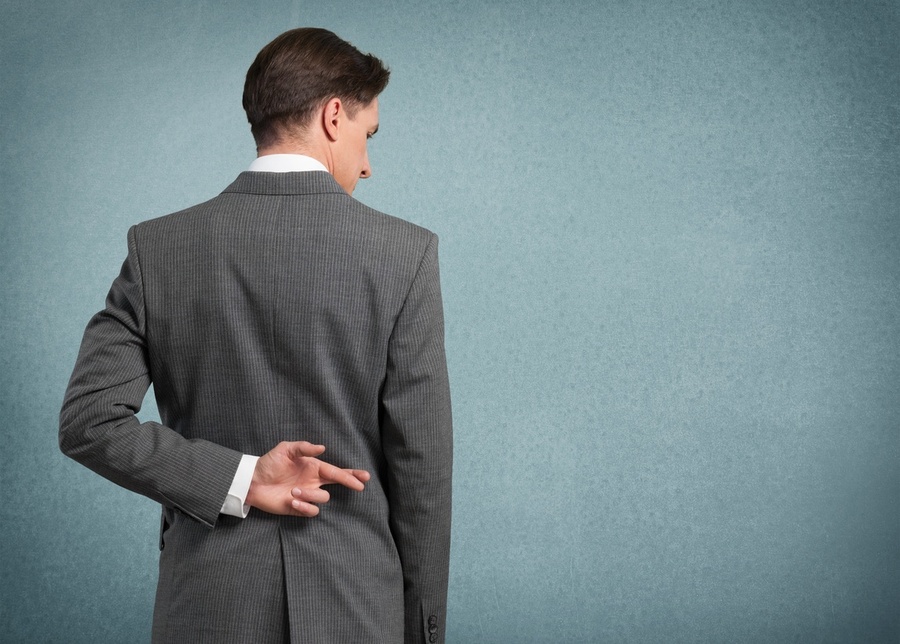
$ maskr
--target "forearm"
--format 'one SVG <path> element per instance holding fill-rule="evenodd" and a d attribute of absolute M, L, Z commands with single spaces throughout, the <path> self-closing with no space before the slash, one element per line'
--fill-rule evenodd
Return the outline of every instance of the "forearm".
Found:
<path fill-rule="evenodd" d="M 60 448 L 67 455 L 115 483 L 170 507 L 176 508 L 208 526 L 214 525 L 241 459 L 241 453 L 204 440 L 188 440 L 173 430 L 159 423 L 139 421 L 128 404 L 120 401 L 140 399 L 147 387 L 138 380 L 120 386 L 76 397 L 68 396 L 60 415 Z"/>
<path fill-rule="evenodd" d="M 449 567 L 452 506 L 452 434 L 448 401 L 445 412 L 440 414 L 440 422 L 435 423 L 429 431 L 420 431 L 412 433 L 418 439 L 389 447 L 386 453 L 391 523 L 392 532 L 403 568 L 407 642 L 422 642 L 422 634 L 430 626 L 421 620 L 433 617 L 439 642 L 444 640 Z M 426 429 L 420 425 L 415 429 L 422 430 Z"/>

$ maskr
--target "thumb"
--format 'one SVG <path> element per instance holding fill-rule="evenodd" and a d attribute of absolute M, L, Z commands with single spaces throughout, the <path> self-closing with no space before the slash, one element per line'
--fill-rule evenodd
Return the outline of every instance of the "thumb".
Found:
<path fill-rule="evenodd" d="M 325 450 L 325 446 L 310 443 L 306 441 L 296 441 L 288 444 L 287 454 L 293 461 L 305 456 L 313 457 L 322 454 Z"/>

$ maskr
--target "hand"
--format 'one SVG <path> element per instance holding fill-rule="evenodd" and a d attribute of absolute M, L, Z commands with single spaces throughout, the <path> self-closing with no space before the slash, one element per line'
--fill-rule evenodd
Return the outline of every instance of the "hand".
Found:
<path fill-rule="evenodd" d="M 324 445 L 314 445 L 306 441 L 282 442 L 260 458 L 256 466 L 246 499 L 248 505 L 273 514 L 312 517 L 319 513 L 318 504 L 327 502 L 331 496 L 321 486 L 331 484 L 339 484 L 357 491 L 363 491 L 365 482 L 370 479 L 370 474 L 364 470 L 342 469 L 315 458 L 325 451 Z"/>

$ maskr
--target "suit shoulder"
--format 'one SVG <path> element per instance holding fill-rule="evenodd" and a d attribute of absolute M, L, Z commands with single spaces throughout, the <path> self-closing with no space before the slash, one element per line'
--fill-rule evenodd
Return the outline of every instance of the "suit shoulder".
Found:
<path fill-rule="evenodd" d="M 208 200 L 177 211 L 145 220 L 138 223 L 133 226 L 136 232 L 143 233 L 150 233 L 174 229 L 182 225 L 190 225 L 191 220 L 206 213 L 215 208 L 215 203 L 219 197 L 214 197 Z"/>
<path fill-rule="evenodd" d="M 394 237 L 404 238 L 415 243 L 426 245 L 437 236 L 433 231 L 402 218 L 384 213 L 359 202 L 351 197 L 351 201 L 356 205 L 359 216 L 367 220 L 373 226 L 384 230 L 384 232 Z"/>

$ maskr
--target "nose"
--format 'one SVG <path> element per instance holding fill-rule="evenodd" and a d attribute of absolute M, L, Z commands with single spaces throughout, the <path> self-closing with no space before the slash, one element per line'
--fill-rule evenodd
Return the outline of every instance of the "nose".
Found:
<path fill-rule="evenodd" d="M 369 161 L 367 151 L 366 153 L 363 166 L 360 173 L 360 178 L 365 179 L 372 177 L 372 170 Z"/>

